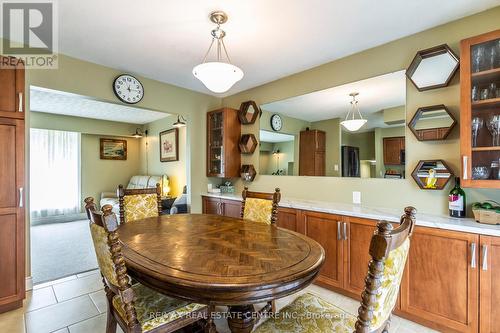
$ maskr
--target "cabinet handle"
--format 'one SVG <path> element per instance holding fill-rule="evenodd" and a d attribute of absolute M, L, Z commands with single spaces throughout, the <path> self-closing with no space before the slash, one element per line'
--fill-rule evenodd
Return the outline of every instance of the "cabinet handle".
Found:
<path fill-rule="evenodd" d="M 341 240 L 341 229 L 340 231 L 341 227 L 340 224 L 342 223 L 338 222 L 337 223 L 337 240 Z"/>
<path fill-rule="evenodd" d="M 225 208 L 224 203 L 221 202 L 220 204 L 221 208 L 221 215 L 224 215 L 224 206 Z"/>
<path fill-rule="evenodd" d="M 488 269 L 487 257 L 488 255 L 488 249 L 486 244 L 483 244 L 482 247 L 482 269 L 483 271 L 487 271 Z"/>
<path fill-rule="evenodd" d="M 22 208 L 24 206 L 23 199 L 23 187 L 20 187 L 19 190 L 19 208 Z"/>
<path fill-rule="evenodd" d="M 222 203 L 220 202 L 218 202 L 218 214 L 221 215 L 222 215 L 222 208 L 221 207 Z"/>
<path fill-rule="evenodd" d="M 19 99 L 18 112 L 23 112 L 23 93 L 21 92 L 19 93 L 18 94 Z"/>
<path fill-rule="evenodd" d="M 344 221 L 343 226 L 343 237 L 344 235 L 343 239 L 346 240 L 347 240 L 347 225 Z"/>
<path fill-rule="evenodd" d="M 463 156 L 463 180 L 468 179 L 468 156 Z"/>
<path fill-rule="evenodd" d="M 476 243 L 472 242 L 474 243 L 471 243 L 471 268 L 476 268 Z"/>

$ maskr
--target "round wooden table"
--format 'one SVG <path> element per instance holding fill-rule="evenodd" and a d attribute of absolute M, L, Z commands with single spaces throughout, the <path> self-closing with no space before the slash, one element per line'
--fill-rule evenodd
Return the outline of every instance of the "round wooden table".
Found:
<path fill-rule="evenodd" d="M 315 241 L 303 235 L 271 225 L 222 216 L 199 214 L 182 214 L 180 215 L 167 215 L 135 221 L 121 225 L 118 229 L 122 248 L 129 274 L 142 283 L 164 294 L 198 303 L 208 304 L 212 308 L 216 305 L 227 305 L 232 316 L 227 321 L 232 332 L 251 332 L 255 321 L 253 304 L 267 301 L 292 294 L 308 286 L 316 277 L 324 261 L 325 256 L 323 248 Z"/>

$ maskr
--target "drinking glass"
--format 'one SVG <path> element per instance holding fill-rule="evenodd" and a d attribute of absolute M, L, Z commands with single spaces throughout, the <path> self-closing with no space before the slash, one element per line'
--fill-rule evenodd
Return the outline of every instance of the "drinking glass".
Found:
<path fill-rule="evenodd" d="M 483 127 L 484 122 L 482 118 L 476 117 L 472 119 L 472 124 L 471 122 L 473 140 L 472 144 L 474 148 L 475 147 L 477 146 L 477 138 L 479 130 Z"/>
<path fill-rule="evenodd" d="M 488 99 L 489 95 L 489 90 L 488 88 L 485 88 L 481 89 L 480 95 L 480 99 L 483 100 L 484 100 Z"/>
<path fill-rule="evenodd" d="M 492 99 L 496 98 L 497 86 L 498 85 L 494 82 L 493 82 L 489 84 L 489 98 Z"/>
<path fill-rule="evenodd" d="M 473 72 L 478 72 L 482 70 L 483 65 L 485 57 L 485 49 L 484 45 L 478 45 L 473 48 L 472 62 Z"/>
<path fill-rule="evenodd" d="M 493 115 L 488 119 L 487 123 L 487 127 L 490 132 L 492 136 L 492 145 L 495 146 L 500 146 L 500 115 Z"/>
<path fill-rule="evenodd" d="M 498 58 L 500 55 L 497 45 L 499 44 L 495 42 L 496 43 L 490 44 L 492 45 L 488 48 L 487 55 L 487 63 L 488 69 L 493 69 L 496 67 Z"/>
<path fill-rule="evenodd" d="M 479 99 L 479 87 L 478 85 L 474 85 L 472 88 L 471 97 L 472 97 L 472 101 L 479 101 L 480 97 Z"/>

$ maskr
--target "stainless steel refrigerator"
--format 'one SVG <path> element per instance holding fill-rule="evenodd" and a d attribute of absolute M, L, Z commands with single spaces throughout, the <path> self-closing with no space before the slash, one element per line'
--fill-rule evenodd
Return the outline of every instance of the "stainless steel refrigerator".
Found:
<path fill-rule="evenodd" d="M 360 177 L 360 168 L 359 149 L 358 147 L 348 146 L 342 146 L 341 149 L 342 173 L 342 177 Z"/>

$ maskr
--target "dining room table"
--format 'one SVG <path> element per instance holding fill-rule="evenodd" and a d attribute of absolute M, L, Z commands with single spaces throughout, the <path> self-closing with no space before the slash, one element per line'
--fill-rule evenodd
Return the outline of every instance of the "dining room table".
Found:
<path fill-rule="evenodd" d="M 319 273 L 325 259 L 324 249 L 315 241 L 299 233 L 272 225 L 237 218 L 205 214 L 175 214 L 148 218 L 122 224 L 118 229 L 123 254 L 129 275 L 141 283 L 165 295 L 207 305 L 209 313 L 213 313 L 216 306 L 228 306 L 227 319 L 230 330 L 234 333 L 251 332 L 260 313 L 255 310 L 254 304 L 267 302 L 296 293 L 311 284 Z M 208 316 L 205 332 L 216 332 L 213 316 Z"/>

